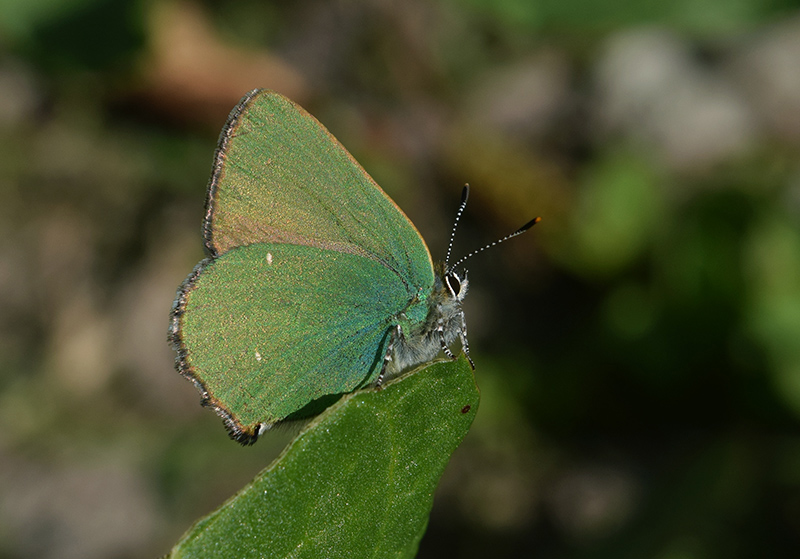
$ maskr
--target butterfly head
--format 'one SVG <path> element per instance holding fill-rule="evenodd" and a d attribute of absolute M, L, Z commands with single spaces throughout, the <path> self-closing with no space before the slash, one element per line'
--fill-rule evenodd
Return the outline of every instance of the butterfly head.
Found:
<path fill-rule="evenodd" d="M 459 302 L 463 301 L 468 290 L 469 283 L 466 270 L 461 274 L 453 270 L 449 270 L 444 272 L 443 282 L 450 296 L 455 300 Z"/>

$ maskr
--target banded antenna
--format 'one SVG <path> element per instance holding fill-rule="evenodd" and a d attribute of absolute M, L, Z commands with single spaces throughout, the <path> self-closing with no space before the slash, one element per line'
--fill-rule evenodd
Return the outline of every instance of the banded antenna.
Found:
<path fill-rule="evenodd" d="M 541 217 L 536 217 L 512 233 L 498 240 L 488 244 L 483 247 L 472 252 L 463 257 L 451 266 L 446 266 L 446 273 L 450 272 L 462 264 L 471 257 L 482 252 L 487 249 L 495 246 L 510 239 L 520 235 L 527 231 L 541 221 Z M 462 206 L 459 211 L 459 216 L 465 202 L 466 201 L 464 196 L 462 196 Z"/>
<path fill-rule="evenodd" d="M 454 242 L 457 227 L 460 219 L 465 209 L 469 195 L 469 185 L 468 183 L 463 187 L 461 201 L 456 216 L 454 224 L 451 231 L 451 235 L 445 260 L 445 269 L 449 270 L 448 264 Z"/>

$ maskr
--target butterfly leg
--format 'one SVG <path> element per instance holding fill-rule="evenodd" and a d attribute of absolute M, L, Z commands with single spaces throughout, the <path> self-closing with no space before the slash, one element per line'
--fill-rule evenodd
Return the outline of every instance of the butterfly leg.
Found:
<path fill-rule="evenodd" d="M 463 310 L 460 312 L 462 325 L 459 334 L 460 339 L 462 346 L 462 350 L 471 366 L 472 370 L 475 370 L 475 365 L 469 354 L 469 346 L 467 338 L 467 328 L 465 316 Z"/>
<path fill-rule="evenodd" d="M 445 338 L 444 331 L 444 322 L 442 318 L 439 318 L 437 322 L 437 327 L 436 329 L 439 335 L 440 342 L 442 351 L 444 352 L 446 356 L 453 360 L 457 359 L 447 345 Z"/>
<path fill-rule="evenodd" d="M 377 388 L 381 387 L 388 365 L 393 360 L 392 356 L 394 348 L 394 344 L 402 337 L 402 328 L 398 323 L 395 327 L 390 336 L 389 343 L 387 346 L 382 365 L 381 370 L 375 382 Z"/>

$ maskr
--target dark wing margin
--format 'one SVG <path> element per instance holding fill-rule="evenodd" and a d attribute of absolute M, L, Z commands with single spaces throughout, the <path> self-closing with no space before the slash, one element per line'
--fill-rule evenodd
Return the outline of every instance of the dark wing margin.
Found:
<path fill-rule="evenodd" d="M 180 286 L 170 312 L 170 322 L 168 332 L 168 341 L 176 353 L 175 366 L 178 372 L 193 383 L 201 395 L 201 406 L 210 408 L 221 417 L 230 438 L 246 446 L 254 444 L 259 436 L 259 431 L 251 426 L 245 426 L 235 419 L 228 409 L 210 394 L 203 382 L 197 377 L 188 362 L 188 351 L 182 338 L 181 331 L 181 319 L 184 314 L 189 293 L 194 288 L 194 284 L 206 266 L 213 262 L 213 258 L 206 258 L 198 264 Z"/>
<path fill-rule="evenodd" d="M 203 230 L 204 247 L 207 255 L 211 257 L 218 257 L 218 251 L 214 245 L 213 234 L 213 218 L 217 196 L 217 191 L 222 173 L 225 158 L 231 139 L 243 113 L 254 99 L 264 90 L 257 88 L 247 93 L 231 111 L 220 134 L 215 152 L 211 175 L 207 189 Z"/>

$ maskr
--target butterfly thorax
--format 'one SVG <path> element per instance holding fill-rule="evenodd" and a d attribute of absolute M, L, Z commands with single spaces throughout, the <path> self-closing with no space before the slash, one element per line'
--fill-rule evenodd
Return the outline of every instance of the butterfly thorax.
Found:
<path fill-rule="evenodd" d="M 426 313 L 423 320 L 412 320 L 406 313 L 398 319 L 402 334 L 395 342 L 389 364 L 386 371 L 388 376 L 393 376 L 416 365 L 431 361 L 443 350 L 443 339 L 445 347 L 451 345 L 457 338 L 461 338 L 463 346 L 466 338 L 466 327 L 462 307 L 462 302 L 467 292 L 468 282 L 466 275 L 447 270 L 441 262 L 435 268 L 435 279 L 433 289 L 424 300 Z"/>

